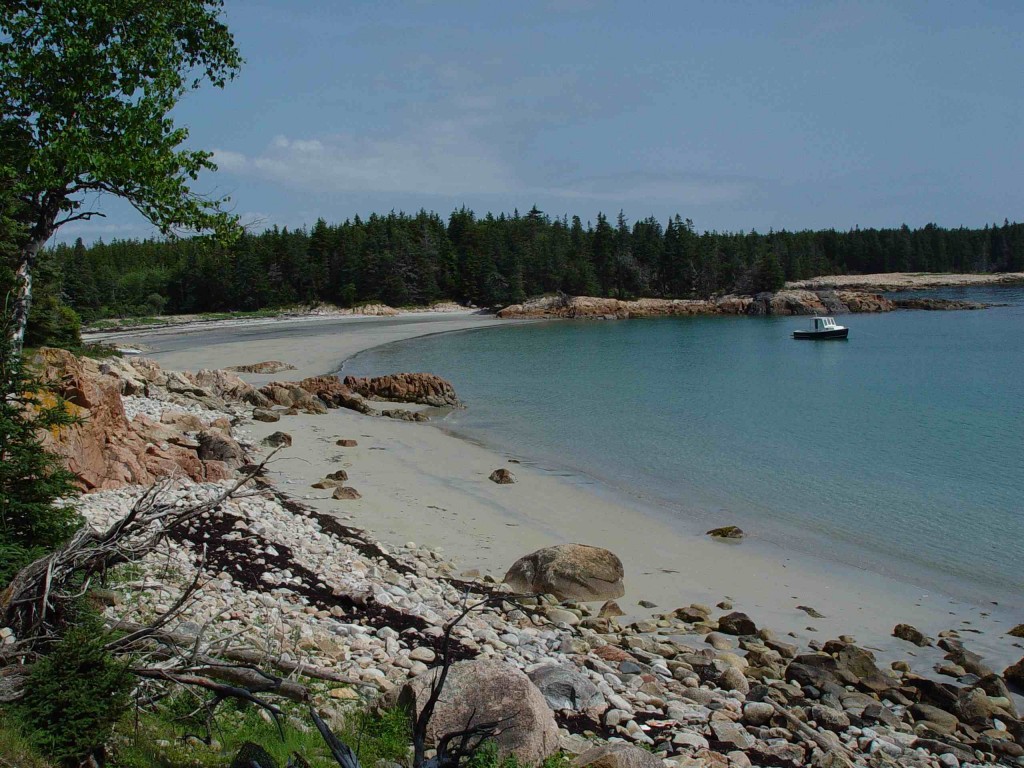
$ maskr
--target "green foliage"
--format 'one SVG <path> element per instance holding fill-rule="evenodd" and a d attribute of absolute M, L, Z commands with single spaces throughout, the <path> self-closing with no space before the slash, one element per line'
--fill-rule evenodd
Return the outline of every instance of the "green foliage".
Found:
<path fill-rule="evenodd" d="M 29 369 L 23 357 L 16 354 L 8 332 L 11 317 L 5 312 L 0 328 L 0 585 L 6 584 L 16 571 L 32 560 L 63 542 L 79 525 L 74 509 L 54 507 L 54 500 L 75 493 L 74 476 L 64 468 L 57 456 L 45 450 L 40 439 L 40 431 L 60 429 L 76 422 L 62 400 L 46 390 Z"/>
<path fill-rule="evenodd" d="M 493 741 L 488 741 L 483 744 L 467 762 L 467 768 L 524 768 L 514 755 L 500 756 L 498 745 Z M 564 753 L 556 752 L 541 763 L 540 768 L 569 768 L 570 761 Z"/>
<path fill-rule="evenodd" d="M 99 617 L 82 608 L 68 632 L 49 653 L 33 666 L 23 699 L 18 703 L 17 712 L 34 742 L 45 752 L 64 765 L 76 766 L 92 755 L 102 756 L 113 727 L 127 709 L 133 679 L 126 665 L 115 660 L 103 647 L 107 639 Z"/>
<path fill-rule="evenodd" d="M 477 216 L 465 209 L 453 212 L 448 221 L 433 213 L 373 215 L 333 225 L 320 221 L 312 231 L 273 228 L 259 235 L 247 234 L 228 247 L 206 240 L 100 242 L 88 247 L 58 245 L 53 254 L 67 280 L 76 264 L 95 277 L 91 303 L 81 303 L 68 291 L 70 304 L 86 318 L 151 315 L 151 294 L 167 299 L 162 311 L 173 314 L 226 313 L 325 302 L 349 307 L 381 300 L 394 305 L 427 305 L 436 300 L 451 299 L 480 306 L 502 305 L 544 294 L 696 298 L 729 292 L 755 292 L 778 289 L 785 279 L 801 279 L 820 274 L 886 272 L 894 269 L 972 272 L 1005 269 L 1024 271 L 1024 223 L 974 230 L 946 230 L 930 226 L 920 229 L 738 233 L 697 232 L 692 222 L 675 216 L 664 226 L 650 217 L 629 225 L 623 215 L 614 226 L 602 214 L 594 226 L 578 219 L 553 219 L 536 210 L 525 216 Z"/>
<path fill-rule="evenodd" d="M 188 130 L 175 125 L 171 114 L 181 96 L 206 81 L 220 88 L 235 75 L 242 62 L 232 36 L 221 20 L 222 0 L 9 0 L 0 7 L 0 153 L 4 161 L 4 179 L 18 204 L 14 214 L 23 236 L 15 258 L 18 280 L 12 333 L 20 348 L 29 321 L 33 276 L 41 248 L 62 225 L 100 215 L 84 205 L 104 193 L 122 197 L 168 235 L 181 231 L 209 232 L 226 241 L 238 234 L 237 218 L 224 209 L 225 199 L 209 199 L 192 189 L 202 172 L 216 167 L 209 152 L 185 148 Z M 77 274 L 69 292 L 85 311 L 96 302 L 87 278 Z M 72 318 L 65 315 L 56 321 L 67 327 Z"/>
<path fill-rule="evenodd" d="M 412 735 L 412 721 L 408 711 L 400 707 L 381 711 L 366 711 L 358 713 L 346 719 L 344 728 L 337 734 L 340 739 L 354 750 L 362 766 L 373 766 L 380 760 L 402 762 L 408 757 Z"/>
<path fill-rule="evenodd" d="M 297 728 L 290 717 L 283 719 L 281 732 L 252 706 L 226 704 L 218 710 L 212 727 L 216 745 L 208 746 L 185 735 L 205 732 L 200 700 L 188 692 L 182 692 L 157 706 L 156 710 L 130 714 L 122 720 L 111 742 L 111 752 L 108 764 L 112 768 L 181 768 L 185 767 L 218 768 L 226 767 L 245 743 L 257 744 L 268 752 L 278 766 L 283 766 L 292 754 L 298 754 L 314 768 L 338 768 L 323 740 L 312 724 L 305 730 Z M 411 735 L 409 715 L 403 710 L 387 710 L 378 714 L 354 712 L 336 735 L 356 750 L 362 765 L 371 767 L 380 759 L 402 761 L 407 757 Z M 285 704 L 285 712 L 303 721 L 308 717 L 303 708 Z"/>
<path fill-rule="evenodd" d="M 33 743 L 26 735 L 21 725 L 11 712 L 0 707 L 0 767 L 5 768 L 53 768 L 53 764 L 44 758 Z"/>
<path fill-rule="evenodd" d="M 103 191 L 123 197 L 162 229 L 225 230 L 232 220 L 215 201 L 201 199 L 190 188 L 202 170 L 214 168 L 209 152 L 182 148 L 189 132 L 175 125 L 169 114 L 181 96 L 206 81 L 220 88 L 236 73 L 242 61 L 230 33 L 220 18 L 223 0 L 45 0 L 9 0 L 0 16 L 0 32 L 7 42 L 0 49 L 0 88 L 8 145 L 24 190 L 31 198 L 33 236 L 47 238 L 59 221 L 89 214 L 80 210 L 85 195 Z"/>
<path fill-rule="evenodd" d="M 785 283 L 785 274 L 777 254 L 772 248 L 765 248 L 753 271 L 753 283 L 751 292 L 756 293 L 764 291 L 774 292 L 782 288 Z"/>
<path fill-rule="evenodd" d="M 39 262 L 34 279 L 34 299 L 31 306 L 24 344 L 30 347 L 50 346 L 71 349 L 81 346 L 80 332 L 81 320 L 77 312 L 61 299 L 61 280 L 59 270 L 52 255 L 48 254 Z M 13 271 L 4 264 L 0 264 L 0 296 L 10 296 L 16 292 L 17 284 Z"/>

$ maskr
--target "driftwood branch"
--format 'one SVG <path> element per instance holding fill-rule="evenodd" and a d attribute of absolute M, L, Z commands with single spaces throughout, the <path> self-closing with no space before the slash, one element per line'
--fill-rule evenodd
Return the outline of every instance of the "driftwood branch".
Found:
<path fill-rule="evenodd" d="M 72 604 L 80 594 L 81 584 L 117 565 L 137 561 L 156 550 L 169 534 L 196 518 L 212 511 L 237 494 L 275 454 L 271 453 L 262 462 L 212 499 L 188 507 L 178 507 L 160 500 L 166 484 L 157 484 L 146 490 L 126 515 L 101 532 L 84 525 L 67 543 L 51 554 L 35 561 L 18 572 L 0 596 L 0 625 L 12 627 L 20 641 L 32 643 L 46 642 L 60 636 Z M 154 628 L 159 628 L 179 611 L 196 587 L 202 570 L 200 566 L 194 586 L 184 594 L 180 602 L 156 621 Z"/>
<path fill-rule="evenodd" d="M 213 648 L 224 640 L 218 639 L 208 647 L 206 652 L 194 657 L 197 662 L 209 662 L 213 659 L 237 662 L 244 665 L 273 668 L 285 674 L 295 674 L 314 679 L 376 689 L 376 685 L 337 673 L 331 670 L 298 662 L 285 660 L 257 650 L 240 648 Z M 196 638 L 190 635 L 178 634 L 162 630 L 147 634 L 139 639 L 154 643 L 175 646 L 182 649 L 194 647 Z M 114 630 L 128 629 L 134 633 L 145 626 L 129 622 L 121 621 L 109 627 Z"/>

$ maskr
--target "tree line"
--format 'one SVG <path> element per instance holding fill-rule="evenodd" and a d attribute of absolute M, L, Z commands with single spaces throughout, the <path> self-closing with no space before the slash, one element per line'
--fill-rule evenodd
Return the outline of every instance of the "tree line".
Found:
<path fill-rule="evenodd" d="M 525 214 L 479 216 L 462 207 L 446 219 L 433 212 L 375 214 L 332 225 L 321 219 L 310 229 L 271 228 L 259 234 L 245 233 L 229 245 L 210 238 L 126 240 L 58 245 L 48 252 L 46 278 L 56 282 L 48 294 L 56 294 L 86 320 L 115 316 L 250 310 L 326 302 L 348 307 L 379 301 L 393 306 L 422 305 L 446 298 L 480 306 L 508 305 L 539 294 L 558 292 L 622 298 L 649 297 L 702 298 L 728 292 L 752 293 L 780 288 L 784 281 L 830 274 L 908 271 L 957 272 L 1024 271 L 1024 224 L 1007 222 L 978 229 L 939 227 L 768 232 L 764 233 L 697 232 L 692 222 L 677 215 L 663 225 L 652 216 L 630 224 L 621 212 L 614 222 L 602 214 L 585 225 L 579 217 L 550 217 L 535 207 Z"/>

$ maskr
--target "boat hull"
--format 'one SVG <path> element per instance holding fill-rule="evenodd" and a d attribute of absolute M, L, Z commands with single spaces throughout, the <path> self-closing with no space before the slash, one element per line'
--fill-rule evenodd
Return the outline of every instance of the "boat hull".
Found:
<path fill-rule="evenodd" d="M 847 339 L 849 331 L 848 328 L 818 331 L 808 330 L 798 330 L 793 332 L 793 339 L 810 340 L 840 340 Z"/>

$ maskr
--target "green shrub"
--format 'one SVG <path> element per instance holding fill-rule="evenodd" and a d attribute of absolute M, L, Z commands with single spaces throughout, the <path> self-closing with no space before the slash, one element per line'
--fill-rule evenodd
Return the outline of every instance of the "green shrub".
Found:
<path fill-rule="evenodd" d="M 106 639 L 99 616 L 81 607 L 76 622 L 48 654 L 33 666 L 24 698 L 18 705 L 19 716 L 39 748 L 63 765 L 75 767 L 91 756 L 102 757 L 113 726 L 127 710 L 133 678 L 126 665 L 114 659 L 103 647 Z"/>
<path fill-rule="evenodd" d="M 404 707 L 378 711 L 365 711 L 346 717 L 345 726 L 337 735 L 339 739 L 355 751 L 362 766 L 373 766 L 380 760 L 405 763 L 408 755 L 412 736 L 412 723 L 410 714 Z"/>
<path fill-rule="evenodd" d="M 29 323 L 26 330 L 25 345 L 31 347 L 48 346 L 64 348 L 73 348 L 81 345 L 80 329 L 82 320 L 73 309 L 62 302 L 58 296 L 48 293 L 36 297 L 32 303 L 29 315 Z"/>
<path fill-rule="evenodd" d="M 64 468 L 59 457 L 45 450 L 39 436 L 42 431 L 58 429 L 76 422 L 61 400 L 45 390 L 38 380 L 27 368 L 23 357 L 15 352 L 9 336 L 10 317 L 6 314 L 0 324 L 0 586 L 7 584 L 14 573 L 30 561 L 62 543 L 78 526 L 78 518 L 73 508 L 55 508 L 54 500 L 75 493 L 74 476 Z"/>

